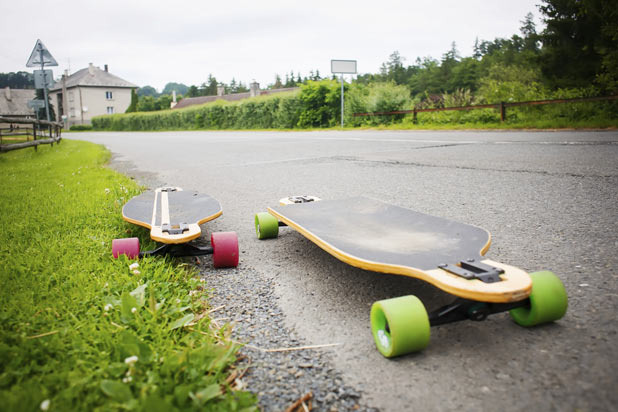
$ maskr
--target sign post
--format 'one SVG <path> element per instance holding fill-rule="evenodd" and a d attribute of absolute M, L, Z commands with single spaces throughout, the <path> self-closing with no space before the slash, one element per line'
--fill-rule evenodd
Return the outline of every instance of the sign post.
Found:
<path fill-rule="evenodd" d="M 357 60 L 331 60 L 331 73 L 336 74 L 341 74 L 341 127 L 344 128 L 344 74 L 357 74 Z"/>
<path fill-rule="evenodd" d="M 38 85 L 43 85 L 44 98 L 47 120 L 51 121 L 50 117 L 48 97 L 47 94 L 47 88 L 53 81 L 53 75 L 51 70 L 44 70 L 44 66 L 58 66 L 57 62 L 46 47 L 45 47 L 40 39 L 38 39 L 32 52 L 26 64 L 26 67 L 35 67 L 40 64 L 40 70 L 34 71 L 35 79 L 35 87 L 39 89 Z"/>

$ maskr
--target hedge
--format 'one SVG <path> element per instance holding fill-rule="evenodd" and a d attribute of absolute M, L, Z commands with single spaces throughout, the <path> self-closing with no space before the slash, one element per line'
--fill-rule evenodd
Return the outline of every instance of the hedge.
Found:
<path fill-rule="evenodd" d="M 179 130 L 198 129 L 283 129 L 334 126 L 340 118 L 340 109 L 338 105 L 339 87 L 336 81 L 329 80 L 311 81 L 301 86 L 300 91 L 257 97 L 237 102 L 230 102 L 219 100 L 212 103 L 181 109 L 96 116 L 91 120 L 95 130 L 128 131 Z"/>

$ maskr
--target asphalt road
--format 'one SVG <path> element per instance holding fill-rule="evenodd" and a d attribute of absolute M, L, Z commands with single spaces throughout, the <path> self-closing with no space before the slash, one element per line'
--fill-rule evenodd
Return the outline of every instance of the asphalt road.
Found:
<path fill-rule="evenodd" d="M 328 131 L 320 132 L 214 132 L 80 133 L 67 136 L 104 144 L 114 153 L 113 166 L 149 186 L 164 184 L 196 189 L 218 198 L 225 209 L 223 217 L 207 225 L 209 230 L 237 230 L 242 251 L 239 270 L 253 270 L 272 281 L 287 326 L 308 344 L 342 343 L 322 351 L 330 352 L 332 364 L 348 384 L 362 392 L 364 404 L 386 410 L 615 410 L 618 405 L 617 321 L 618 305 L 618 132 L 561 131 L 557 132 L 468 132 Z M 376 351 L 370 334 L 369 307 L 376 300 L 408 294 L 417 295 L 430 310 L 451 300 L 448 295 L 416 279 L 374 273 L 353 268 L 332 257 L 291 229 L 284 229 L 277 240 L 257 241 L 252 216 L 287 195 L 308 194 L 331 199 L 361 194 L 412 209 L 484 227 L 492 233 L 493 242 L 487 257 L 531 271 L 549 268 L 561 277 L 570 296 L 567 316 L 557 323 L 529 329 L 519 327 L 505 314 L 498 314 L 483 322 L 462 322 L 433 328 L 430 346 L 422 352 L 388 361 Z"/>

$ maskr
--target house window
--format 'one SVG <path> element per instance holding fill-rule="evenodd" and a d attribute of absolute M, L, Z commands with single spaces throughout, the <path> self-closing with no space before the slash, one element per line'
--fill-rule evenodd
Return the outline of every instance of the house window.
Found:
<path fill-rule="evenodd" d="M 112 106 L 108 106 L 107 109 L 107 114 L 113 114 L 114 112 L 114 107 Z"/>
<path fill-rule="evenodd" d="M 106 99 L 108 100 L 112 100 L 112 91 L 108 91 L 104 92 L 106 93 Z"/>

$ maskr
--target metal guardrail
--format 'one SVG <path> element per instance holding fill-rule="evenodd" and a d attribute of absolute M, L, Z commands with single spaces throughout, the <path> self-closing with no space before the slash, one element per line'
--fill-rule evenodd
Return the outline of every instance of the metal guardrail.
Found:
<path fill-rule="evenodd" d="M 61 132 L 63 124 L 59 122 L 52 122 L 40 120 L 13 118 L 0 116 L 0 152 L 6 152 L 33 146 L 37 150 L 38 145 L 43 144 L 52 144 L 61 142 Z M 17 143 L 9 143 L 9 142 L 17 140 Z M 27 125 L 23 128 L 19 125 Z M 26 142 L 22 142 L 25 138 Z"/>
<path fill-rule="evenodd" d="M 454 111 L 493 108 L 499 110 L 502 123 L 506 118 L 506 108 L 511 107 L 530 105 L 541 105 L 552 104 L 569 103 L 588 102 L 608 100 L 618 100 L 618 95 L 611 96 L 604 96 L 584 98 L 556 99 L 516 102 L 503 102 L 492 104 L 475 105 L 454 107 L 434 108 L 423 109 L 415 108 L 411 110 L 404 110 L 385 112 L 354 113 L 353 116 L 379 116 L 405 114 L 413 114 L 415 123 L 417 120 L 417 113 L 425 112 Z"/>

